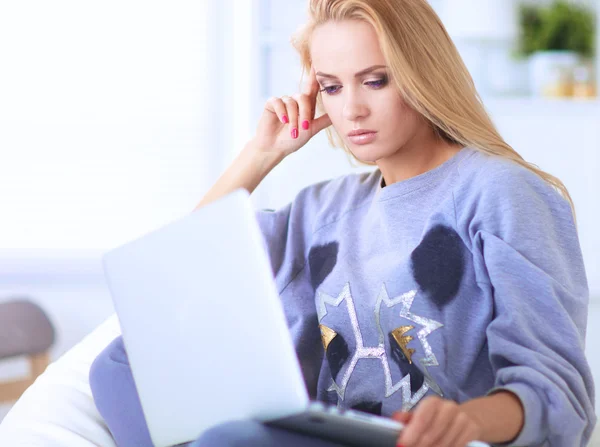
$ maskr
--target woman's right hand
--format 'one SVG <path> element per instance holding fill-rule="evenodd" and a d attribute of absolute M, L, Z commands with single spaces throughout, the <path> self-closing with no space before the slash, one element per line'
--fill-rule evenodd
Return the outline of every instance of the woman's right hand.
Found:
<path fill-rule="evenodd" d="M 316 134 L 332 124 L 327 114 L 315 119 L 316 100 L 319 92 L 319 86 L 312 66 L 310 75 L 302 94 L 295 95 L 291 98 L 272 98 L 268 100 L 258 125 L 256 135 L 246 145 L 232 164 L 205 195 L 195 209 L 199 208 L 239 188 L 244 188 L 251 194 L 255 189 L 275 166 L 288 155 L 296 151 L 303 146 Z"/>
<path fill-rule="evenodd" d="M 314 70 L 311 66 L 309 78 L 302 94 L 295 94 L 291 97 L 285 96 L 279 98 L 273 97 L 268 100 L 259 122 L 257 130 L 252 142 L 254 146 L 267 153 L 284 157 L 296 151 L 306 144 L 313 136 L 331 124 L 329 117 L 325 114 L 315 119 L 316 103 L 319 87 Z"/>

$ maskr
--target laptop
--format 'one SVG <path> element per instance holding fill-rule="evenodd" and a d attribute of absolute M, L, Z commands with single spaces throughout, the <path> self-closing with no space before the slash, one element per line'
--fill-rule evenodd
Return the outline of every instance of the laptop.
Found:
<path fill-rule="evenodd" d="M 251 419 L 351 446 L 395 446 L 403 424 L 390 419 L 310 401 L 278 294 L 262 235 L 247 191 L 240 189 L 150 233 L 106 253 L 103 257 L 104 272 L 119 321 L 134 380 L 152 440 L 156 447 L 167 447 L 194 440 L 210 427 L 229 421 Z"/>

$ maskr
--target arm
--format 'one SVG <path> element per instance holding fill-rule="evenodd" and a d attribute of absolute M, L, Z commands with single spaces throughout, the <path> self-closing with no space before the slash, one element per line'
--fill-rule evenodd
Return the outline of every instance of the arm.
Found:
<path fill-rule="evenodd" d="M 196 206 L 195 210 L 240 188 L 244 188 L 251 194 L 273 168 L 283 159 L 283 156 L 275 152 L 268 152 L 260 150 L 253 141 L 248 143 L 230 166 L 203 198 L 200 203 Z"/>
<path fill-rule="evenodd" d="M 483 441 L 491 444 L 508 443 L 516 439 L 522 430 L 524 423 L 524 409 L 519 399 L 515 394 L 505 391 L 499 391 L 491 395 L 472 399 L 461 404 L 435 396 L 430 396 L 421 401 L 413 412 L 399 412 L 394 414 L 394 418 L 405 425 L 398 440 L 398 446 L 405 447 L 426 447 L 442 445 L 446 446 L 463 446 L 472 441 Z"/>
<path fill-rule="evenodd" d="M 506 443 L 515 439 L 522 430 L 524 423 L 524 410 L 521 401 L 515 394 L 505 391 L 498 391 L 497 393 L 484 397 L 476 398 L 463 403 L 459 405 L 464 413 L 474 420 L 481 430 L 480 440 L 489 443 Z"/>
<path fill-rule="evenodd" d="M 595 424 L 593 379 L 584 351 L 589 296 L 581 250 L 571 209 L 568 203 L 542 179 L 523 169 L 507 168 L 488 173 L 476 203 L 476 212 L 467 220 L 473 243 L 473 254 L 478 284 L 493 303 L 494 317 L 486 329 L 489 351 L 489 360 L 495 375 L 494 387 L 488 395 L 502 390 L 514 393 L 523 405 L 524 422 L 514 445 L 537 445 L 541 444 L 579 446 L 586 445 Z"/>
<path fill-rule="evenodd" d="M 588 298 L 587 283 L 575 225 L 569 204 L 541 179 L 524 169 L 494 165 L 494 169 L 482 172 L 479 184 L 457 200 L 457 221 L 466 226 L 461 230 L 473 256 L 477 283 L 493 307 L 493 318 L 486 329 L 490 365 L 494 373 L 494 384 L 485 397 L 478 397 L 460 404 L 435 397 L 424 399 L 412 415 L 402 413 L 396 417 L 402 422 L 409 422 L 399 442 L 406 447 L 433 445 L 428 439 L 437 437 L 452 445 L 451 440 L 469 441 L 477 439 L 490 442 L 521 446 L 526 445 L 586 446 L 596 422 L 594 411 L 594 386 L 590 368 L 584 353 Z M 448 438 L 441 436 L 451 431 Z"/>

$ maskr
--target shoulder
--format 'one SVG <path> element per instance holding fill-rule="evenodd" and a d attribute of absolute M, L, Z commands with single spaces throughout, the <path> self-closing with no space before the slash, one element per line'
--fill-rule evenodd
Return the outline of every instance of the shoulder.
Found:
<path fill-rule="evenodd" d="M 569 226 L 575 225 L 570 204 L 552 185 L 536 173 L 514 161 L 477 151 L 460 169 L 458 186 L 455 190 L 455 201 L 457 220 L 473 229 L 486 230 L 497 234 L 505 229 L 527 228 L 532 226 L 547 225 L 554 226 L 558 220 Z"/>
<path fill-rule="evenodd" d="M 303 209 L 305 215 L 309 215 L 314 219 L 315 228 L 322 223 L 337 219 L 341 215 L 359 208 L 368 203 L 377 187 L 380 176 L 378 171 L 348 174 L 311 185 L 302 189 L 296 197 L 292 205 Z"/>
<path fill-rule="evenodd" d="M 530 207 L 550 206 L 562 209 L 569 208 L 569 204 L 555 188 L 538 174 L 514 161 L 501 157 L 478 152 L 459 169 L 460 180 L 456 192 L 456 200 L 464 204 L 476 205 L 479 209 L 484 210 L 489 208 L 494 209 L 505 206 Z"/>
<path fill-rule="evenodd" d="M 277 210 L 271 210 L 265 209 L 257 211 L 257 216 L 260 224 L 264 227 L 274 226 L 278 228 L 282 225 L 288 225 L 293 223 L 296 227 L 300 226 L 307 237 L 322 226 L 338 219 L 343 215 L 361 208 L 364 204 L 368 203 L 376 189 L 380 178 L 379 171 L 348 174 L 331 179 L 312 184 L 301 189 L 290 203 Z"/>

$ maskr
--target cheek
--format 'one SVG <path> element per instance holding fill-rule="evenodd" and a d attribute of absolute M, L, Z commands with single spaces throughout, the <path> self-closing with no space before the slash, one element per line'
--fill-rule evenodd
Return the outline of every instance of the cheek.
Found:
<path fill-rule="evenodd" d="M 338 115 L 338 112 L 341 113 L 341 107 L 337 104 L 340 101 L 335 101 L 335 98 L 331 98 L 323 94 L 321 102 L 322 104 L 324 113 L 329 114 L 332 119 Z"/>
<path fill-rule="evenodd" d="M 383 110 L 384 116 L 387 116 L 393 125 L 391 126 L 393 131 L 394 128 L 403 132 L 410 132 L 417 129 L 421 123 L 420 114 L 407 105 L 404 101 L 394 97 L 395 98 L 388 103 L 393 105 L 391 107 L 387 107 Z"/>
<path fill-rule="evenodd" d="M 396 93 L 391 93 L 386 102 L 388 105 L 387 112 L 392 114 L 396 117 L 400 117 L 405 120 L 410 119 L 413 111 L 405 102 L 403 99 L 399 98 Z"/>
<path fill-rule="evenodd" d="M 330 99 L 324 99 L 322 102 L 322 106 L 323 114 L 327 114 L 332 122 L 333 128 L 343 129 L 345 125 L 345 119 L 343 115 L 343 106 L 341 101 L 337 101 L 332 98 Z"/>

